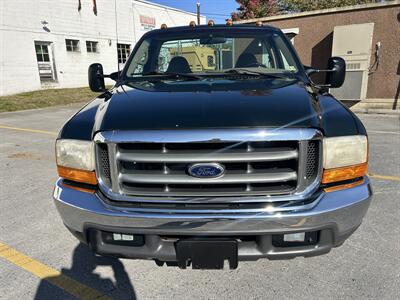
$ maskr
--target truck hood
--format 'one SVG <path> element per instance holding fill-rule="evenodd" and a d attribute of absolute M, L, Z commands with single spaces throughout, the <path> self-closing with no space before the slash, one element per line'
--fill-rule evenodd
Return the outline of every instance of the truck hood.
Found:
<path fill-rule="evenodd" d="M 109 130 L 162 129 L 173 129 L 249 127 L 320 127 L 318 112 L 319 108 L 318 103 L 301 81 L 285 79 L 257 80 L 218 80 L 157 82 L 153 83 L 149 82 L 133 83 L 117 87 L 112 91 L 113 95 L 99 107 L 95 120 L 94 132 Z"/>

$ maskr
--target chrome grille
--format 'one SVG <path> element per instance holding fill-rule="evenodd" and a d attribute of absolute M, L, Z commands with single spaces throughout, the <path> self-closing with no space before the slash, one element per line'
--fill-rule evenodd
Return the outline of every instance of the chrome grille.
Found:
<path fill-rule="evenodd" d="M 287 193 L 295 189 L 297 184 L 297 161 L 298 155 L 297 142 L 242 142 L 238 143 L 192 143 L 188 144 L 166 143 L 159 143 L 150 145 L 125 143 L 116 145 L 116 157 L 118 168 L 119 185 L 123 194 L 138 196 L 212 196 L 278 194 Z M 190 176 L 187 171 L 190 166 L 195 163 L 220 163 L 225 169 L 225 174 L 219 178 L 198 178 Z"/>
<path fill-rule="evenodd" d="M 243 130 L 173 131 L 140 131 L 112 133 L 103 133 L 96 137 L 97 148 L 97 165 L 99 169 L 100 181 L 108 196 L 115 196 L 113 200 L 130 201 L 146 203 L 201 203 L 236 202 L 249 202 L 248 196 L 257 201 L 273 202 L 275 197 L 294 196 L 301 200 L 300 194 L 310 186 L 318 175 L 320 155 L 319 139 L 321 135 L 315 130 L 279 130 L 278 134 L 272 131 L 247 129 Z M 226 169 L 224 175 L 217 178 L 201 178 L 193 177 L 188 174 L 188 168 L 195 163 L 218 163 Z M 279 205 L 293 206 L 293 199 L 280 200 Z"/>

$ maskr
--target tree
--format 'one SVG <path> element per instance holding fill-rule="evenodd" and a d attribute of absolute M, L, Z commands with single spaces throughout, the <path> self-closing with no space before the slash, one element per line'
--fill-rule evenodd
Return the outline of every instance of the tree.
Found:
<path fill-rule="evenodd" d="M 298 12 L 315 10 L 332 8 L 346 6 L 361 4 L 377 2 L 373 0 L 311 0 L 313 1 L 305 0 L 282 0 L 281 3 L 281 9 L 287 12 Z"/>
<path fill-rule="evenodd" d="M 354 5 L 377 2 L 380 0 L 235 0 L 240 5 L 236 12 L 231 12 L 232 19 L 235 21 L 243 19 L 248 19 L 265 17 L 278 14 L 316 10 Z"/>
<path fill-rule="evenodd" d="M 234 11 L 231 15 L 233 20 L 235 21 L 243 19 L 248 19 L 264 17 L 274 15 L 279 11 L 278 6 L 278 0 L 235 0 L 239 5 L 239 7 L 235 13 Z"/>

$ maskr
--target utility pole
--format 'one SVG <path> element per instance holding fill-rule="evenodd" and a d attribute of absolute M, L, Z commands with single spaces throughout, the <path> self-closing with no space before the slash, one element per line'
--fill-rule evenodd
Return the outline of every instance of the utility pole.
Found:
<path fill-rule="evenodd" d="M 197 4 L 197 24 L 200 25 L 200 1 L 198 1 Z"/>

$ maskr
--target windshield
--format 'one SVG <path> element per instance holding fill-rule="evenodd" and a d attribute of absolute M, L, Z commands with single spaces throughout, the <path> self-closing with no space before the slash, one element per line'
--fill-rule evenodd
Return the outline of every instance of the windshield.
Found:
<path fill-rule="evenodd" d="M 126 77 L 130 78 L 147 75 L 179 74 L 208 75 L 238 70 L 269 74 L 297 73 L 299 68 L 293 53 L 282 36 L 275 32 L 267 32 L 248 34 L 227 32 L 209 33 L 192 33 L 188 39 L 187 31 L 178 36 L 167 36 L 161 35 L 146 39 L 141 44 L 130 61 L 126 73 Z"/>

